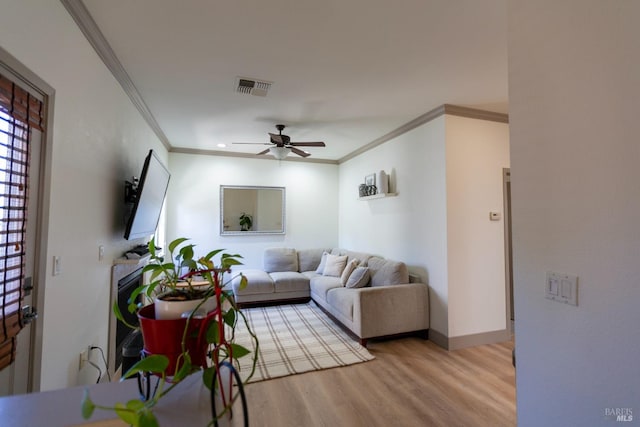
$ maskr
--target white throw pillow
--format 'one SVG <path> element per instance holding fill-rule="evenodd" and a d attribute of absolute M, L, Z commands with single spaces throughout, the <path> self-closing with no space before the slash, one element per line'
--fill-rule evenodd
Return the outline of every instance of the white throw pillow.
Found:
<path fill-rule="evenodd" d="M 323 254 L 322 254 L 320 263 L 316 271 L 316 273 L 320 274 L 324 274 L 323 273 L 325 267 L 327 255 L 329 255 L 329 253 L 325 251 Z"/>
<path fill-rule="evenodd" d="M 368 267 L 356 267 L 349 277 L 347 282 L 345 286 L 348 288 L 360 288 L 365 287 L 369 284 L 370 278 L 370 273 Z"/>
<path fill-rule="evenodd" d="M 347 259 L 347 255 L 341 256 L 327 254 L 323 275 L 326 276 L 340 277 L 346 265 Z"/>
<path fill-rule="evenodd" d="M 346 285 L 348 279 L 357 266 L 359 265 L 360 261 L 357 259 L 352 259 L 346 266 L 342 273 L 341 277 L 341 281 L 343 285 Z"/>

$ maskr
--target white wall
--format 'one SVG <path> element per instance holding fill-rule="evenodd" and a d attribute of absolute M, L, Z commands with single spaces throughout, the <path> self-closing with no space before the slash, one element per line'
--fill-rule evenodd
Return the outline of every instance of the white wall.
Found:
<path fill-rule="evenodd" d="M 541 1 L 511 0 L 509 4 L 509 53 L 514 271 L 515 290 L 518 426 L 614 425 L 615 419 L 606 418 L 606 408 L 631 409 L 634 425 L 640 416 L 640 309 L 640 262 L 640 199 L 638 192 L 640 177 L 640 122 L 637 117 L 640 106 L 640 58 L 638 54 L 640 2 L 631 0 L 611 2 L 595 0 Z M 579 306 L 564 305 L 543 298 L 545 275 L 548 270 L 579 275 Z"/>
<path fill-rule="evenodd" d="M 190 237 L 203 254 L 209 250 L 220 248 L 243 255 L 245 268 L 262 268 L 263 249 L 270 247 L 314 248 L 321 247 L 336 247 L 338 240 L 338 166 L 329 164 L 293 162 L 270 159 L 255 159 L 172 153 L 169 157 L 169 165 L 172 175 L 167 198 L 167 239 L 171 240 L 177 237 Z M 279 186 L 286 188 L 286 235 L 274 235 L 220 236 L 220 185 Z"/>
<path fill-rule="evenodd" d="M 41 388 L 45 390 L 95 382 L 97 371 L 89 367 L 78 373 L 79 352 L 91 344 L 107 349 L 111 263 L 134 243 L 123 240 L 124 227 L 122 215 L 123 181 L 134 175 L 139 175 L 146 152 L 153 147 L 166 162 L 167 153 L 147 126 L 113 77 L 97 56 L 60 2 L 44 0 L 17 1 L 3 2 L 0 17 L 0 37 L 2 47 L 55 89 L 51 191 L 48 245 L 43 254 L 47 262 L 45 307 L 38 320 L 44 329 Z M 62 273 L 55 277 L 50 275 L 53 255 L 61 257 Z M 105 245 L 105 259 L 98 261 L 98 245 Z M 94 352 L 94 362 L 101 363 L 99 353 Z"/>
<path fill-rule="evenodd" d="M 430 288 L 430 328 L 449 338 L 506 329 L 503 222 L 489 222 L 489 210 L 502 211 L 502 168 L 509 166 L 507 124 L 446 115 L 431 121 L 340 165 L 340 247 L 369 252 L 406 262 L 411 272 L 417 274 Z M 363 182 L 365 176 L 383 169 L 391 176 L 392 189 L 398 193 L 397 197 L 361 201 L 357 200 L 359 184 Z"/>
<path fill-rule="evenodd" d="M 447 320 L 448 291 L 446 215 L 445 118 L 441 117 L 431 121 L 340 165 L 340 247 L 377 254 L 389 258 L 405 262 L 411 272 L 419 275 L 422 281 L 430 285 L 431 328 L 446 335 L 448 329 Z M 390 175 L 391 190 L 398 193 L 398 197 L 358 201 L 358 185 L 364 182 L 364 177 L 381 170 Z"/>
<path fill-rule="evenodd" d="M 487 332 L 506 330 L 506 301 L 504 236 L 504 217 L 499 221 L 489 221 L 489 211 L 503 212 L 503 168 L 509 167 L 509 144 L 508 125 L 503 123 L 452 116 L 446 116 L 447 218 L 448 246 L 449 338 Z"/>

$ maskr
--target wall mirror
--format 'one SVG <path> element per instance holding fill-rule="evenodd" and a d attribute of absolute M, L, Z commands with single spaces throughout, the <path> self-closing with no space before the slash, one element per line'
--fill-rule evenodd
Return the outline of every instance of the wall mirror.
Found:
<path fill-rule="evenodd" d="M 285 234 L 285 187 L 244 186 L 229 186 L 221 185 L 220 190 L 220 235 Z"/>

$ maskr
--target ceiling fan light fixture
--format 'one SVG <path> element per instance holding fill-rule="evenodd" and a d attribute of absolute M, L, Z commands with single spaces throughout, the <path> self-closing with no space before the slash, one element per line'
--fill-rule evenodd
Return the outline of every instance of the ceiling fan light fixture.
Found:
<path fill-rule="evenodd" d="M 286 147 L 273 147 L 269 148 L 270 153 L 278 160 L 282 160 L 287 157 L 287 156 L 291 151 L 291 149 Z"/>

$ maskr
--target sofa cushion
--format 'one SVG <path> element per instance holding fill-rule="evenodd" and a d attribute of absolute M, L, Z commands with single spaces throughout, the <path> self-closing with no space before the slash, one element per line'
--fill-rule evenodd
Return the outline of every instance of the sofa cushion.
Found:
<path fill-rule="evenodd" d="M 247 285 L 244 289 L 240 289 L 240 277 L 238 276 L 234 277 L 232 284 L 233 291 L 235 295 L 248 295 L 272 293 L 275 291 L 274 283 L 270 275 L 263 271 L 255 269 L 257 270 L 243 270 L 242 273 L 247 279 Z"/>
<path fill-rule="evenodd" d="M 322 255 L 324 253 L 324 249 L 305 249 L 297 251 L 298 261 L 298 271 L 302 272 L 311 271 L 316 271 L 321 261 Z"/>
<path fill-rule="evenodd" d="M 326 263 L 327 256 L 330 254 L 326 251 L 325 250 L 322 254 L 319 266 L 318 267 L 316 270 L 316 273 L 320 274 L 324 274 L 323 273 Z"/>
<path fill-rule="evenodd" d="M 357 267 L 351 274 L 348 279 L 347 283 L 344 285 L 348 288 L 358 288 L 365 287 L 369 284 L 370 280 L 370 276 L 369 267 Z"/>
<path fill-rule="evenodd" d="M 269 273 L 274 283 L 274 289 L 276 293 L 281 292 L 304 291 L 309 289 L 309 278 L 301 273 L 293 271 L 286 272 L 277 272 Z"/>
<path fill-rule="evenodd" d="M 325 301 L 326 301 L 327 297 L 327 292 L 332 289 L 337 288 L 342 288 L 342 284 L 339 277 L 323 276 L 319 275 L 310 279 L 310 285 L 311 293 L 315 295 Z"/>
<path fill-rule="evenodd" d="M 371 281 L 371 287 L 410 283 L 409 282 L 409 276 L 407 267 L 404 263 L 385 259 L 378 257 L 371 257 L 368 261 L 367 265 L 370 269 Z"/>
<path fill-rule="evenodd" d="M 327 294 L 327 302 L 332 307 L 332 311 L 337 312 L 349 320 L 353 320 L 353 310 L 355 291 L 341 287 L 329 290 Z"/>
<path fill-rule="evenodd" d="M 341 256 L 329 254 L 326 257 L 325 266 L 322 275 L 327 276 L 340 277 L 346 265 L 347 261 L 347 256 Z"/>
<path fill-rule="evenodd" d="M 267 273 L 289 271 L 298 271 L 298 257 L 295 249 L 291 248 L 267 248 L 264 252 L 264 256 L 263 261 L 264 269 Z"/>
<path fill-rule="evenodd" d="M 341 281 L 343 285 L 347 285 L 346 284 L 350 276 L 359 264 L 361 262 L 357 259 L 352 259 L 354 260 L 349 261 L 343 271 L 341 277 Z"/>

